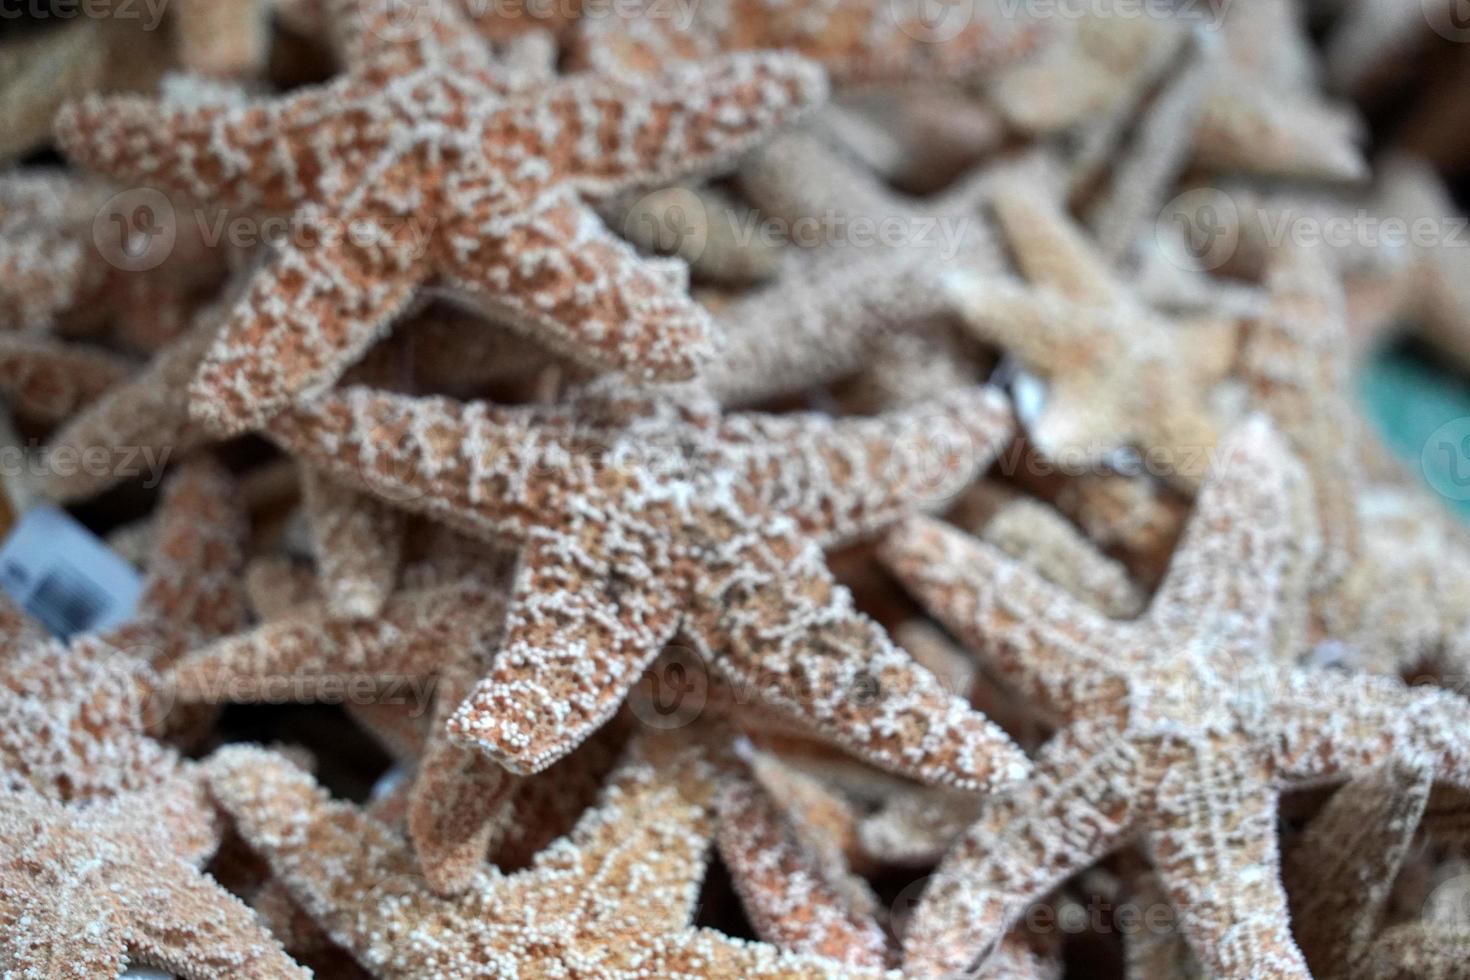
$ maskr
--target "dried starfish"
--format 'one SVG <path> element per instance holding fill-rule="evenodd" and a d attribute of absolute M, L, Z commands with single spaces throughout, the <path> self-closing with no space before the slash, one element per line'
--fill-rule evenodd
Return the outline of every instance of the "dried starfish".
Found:
<path fill-rule="evenodd" d="M 1209 388 L 1227 374 L 1234 356 L 1235 324 L 1230 318 L 1171 323 L 1130 297 L 1086 239 L 1043 188 L 1019 179 L 996 191 L 995 206 L 1022 269 L 1034 285 L 1029 288 L 1002 278 L 955 272 L 946 283 L 966 322 L 982 338 L 999 345 L 1048 378 L 1049 388 L 1045 407 L 1029 429 L 1030 437 L 1045 455 L 1075 463 L 1104 464 L 1122 449 L 1138 448 L 1174 479 L 1193 487 L 1219 434 L 1206 397 Z"/>
<path fill-rule="evenodd" d="M 737 978 L 873 976 L 810 957 L 800 957 L 689 926 L 710 832 L 711 772 L 695 746 L 677 747 L 675 737 L 640 740 L 612 776 L 599 801 L 567 836 L 540 853 L 529 869 L 508 876 L 487 868 L 475 874 L 470 892 L 454 901 L 437 898 L 420 883 L 410 851 L 388 830 L 346 804 L 330 802 L 306 774 L 265 751 L 240 747 L 223 750 L 211 760 L 211 786 L 247 841 L 262 853 L 281 882 L 330 935 L 377 975 L 387 978 L 433 975 L 457 979 L 495 974 L 618 980 L 652 976 Z"/>
<path fill-rule="evenodd" d="M 486 582 L 460 579 L 402 592 L 390 597 L 374 618 L 348 621 L 334 619 L 328 606 L 315 602 L 248 632 L 224 638 L 182 659 L 168 677 L 176 696 L 188 704 L 290 699 L 307 702 L 352 690 L 354 704 L 364 698 L 401 703 L 410 698 L 422 699 L 424 685 L 433 684 L 434 708 L 409 797 L 409 833 L 428 881 L 437 891 L 448 892 L 464 887 L 501 830 L 517 780 L 472 748 L 448 742 L 444 722 L 475 680 L 484 674 L 502 626 L 505 608 L 501 590 Z M 428 705 L 409 702 L 414 720 Z"/>
<path fill-rule="evenodd" d="M 180 61 L 187 70 L 207 76 L 226 78 L 248 78 L 262 73 L 265 68 L 269 41 L 269 4 L 264 0 L 182 0 L 172 11 L 172 28 Z"/>
<path fill-rule="evenodd" d="M 877 900 L 864 888 L 866 903 L 854 903 L 852 884 L 841 867 L 835 869 L 819 860 L 819 852 L 808 843 L 810 833 L 793 813 L 784 810 L 751 773 L 735 763 L 723 773 L 715 801 L 717 847 L 759 937 L 781 948 L 834 960 L 849 968 L 879 970 L 888 964 L 887 939 L 872 912 Z"/>
<path fill-rule="evenodd" d="M 850 594 L 831 579 L 818 548 L 877 529 L 967 483 L 1010 434 L 1009 412 L 994 390 L 973 389 L 871 420 L 733 415 L 722 418 L 713 404 L 691 392 L 676 400 L 603 384 L 553 408 L 504 408 L 349 389 L 293 411 L 274 422 L 269 434 L 288 450 L 331 475 L 475 536 L 517 544 L 520 556 L 503 646 L 490 672 L 448 722 L 455 738 L 478 746 L 514 772 L 535 772 L 564 754 L 607 719 L 664 643 L 679 633 L 729 682 L 876 764 L 928 780 L 987 786 L 1014 778 L 1024 763 L 997 729 L 944 691 L 853 607 Z M 923 488 L 915 485 L 917 452 L 930 461 Z"/>
<path fill-rule="evenodd" d="M 885 546 L 888 563 L 915 593 L 1062 728 L 1040 751 L 1036 776 L 1012 792 L 987 799 L 979 819 L 941 865 L 906 940 L 906 967 L 925 976 L 972 965 L 1049 887 L 1139 835 L 1195 950 L 1207 968 L 1224 975 L 1310 976 L 1290 933 L 1274 828 L 1277 794 L 1286 787 L 1348 777 L 1393 759 L 1416 759 L 1456 786 L 1470 785 L 1470 746 L 1464 743 L 1467 702 L 1445 692 L 1406 688 L 1397 680 L 1282 667 L 1271 652 L 1291 559 L 1292 461 L 1268 424 L 1257 416 L 1225 440 L 1162 586 L 1144 616 L 1134 621 L 1110 621 L 989 547 L 931 521 L 913 520 L 894 534 Z"/>
<path fill-rule="evenodd" d="M 406 38 L 391 0 L 337 1 L 331 19 L 352 70 L 332 83 L 261 104 L 184 107 L 130 99 L 92 99 L 70 106 L 57 121 L 58 140 L 74 159 L 124 180 L 157 183 L 180 193 L 249 209 L 292 212 L 302 231 L 253 280 L 203 364 L 192 390 L 191 412 L 223 435 L 258 426 L 296 398 L 322 391 L 377 338 L 423 283 L 437 277 L 474 303 L 584 359 L 651 378 L 688 378 L 705 355 L 707 320 L 686 296 L 673 268 L 641 260 L 602 227 L 577 194 L 605 194 L 719 165 L 824 96 L 821 69 L 791 56 L 750 54 L 679 67 L 642 82 L 581 75 L 527 89 L 490 61 L 479 38 L 451 6 L 440 3 L 424 38 Z"/>
<path fill-rule="evenodd" d="M 95 977 L 120 975 L 125 961 L 155 965 L 194 980 L 223 980 L 244 975 L 263 978 L 305 978 L 311 974 L 291 961 L 245 906 L 197 869 L 214 850 L 213 812 L 194 778 L 161 779 L 140 791 L 83 806 L 68 806 L 33 792 L 0 790 L 0 835 L 7 857 L 0 869 L 0 919 L 8 938 L 0 954 L 0 969 L 13 976 Z"/>
<path fill-rule="evenodd" d="M 921 11 L 878 0 L 819 0 L 798 6 L 776 0 L 713 0 L 690 7 L 688 23 L 669 16 L 658 0 L 641 0 L 636 9 L 611 16 L 583 15 L 568 38 L 571 67 L 610 73 L 656 71 L 674 60 L 702 61 L 740 50 L 788 50 L 823 64 L 837 85 L 871 84 L 979 78 L 1027 54 L 1042 36 L 1041 25 L 1008 16 L 1001 3 L 985 0 L 955 12 L 957 23 L 942 15 L 942 23 L 930 23 Z"/>
<path fill-rule="evenodd" d="M 0 838 L 9 857 L 0 867 L 0 919 L 7 931 L 0 967 L 17 976 L 110 976 L 119 973 L 125 955 L 194 978 L 305 977 L 241 904 L 198 870 L 219 842 L 215 816 L 192 763 L 143 733 L 155 711 L 156 677 L 139 657 L 229 627 L 231 543 L 215 536 L 212 512 L 225 505 L 227 490 L 219 474 L 197 465 L 174 479 L 164 503 L 163 529 L 137 619 L 117 629 L 76 639 L 70 646 L 9 631 L 23 646 L 0 665 L 0 759 L 5 777 L 0 793 Z"/>
<path fill-rule="evenodd" d="M 0 388 L 18 415 L 48 424 L 61 423 L 98 399 L 132 372 L 133 362 L 94 346 L 60 342 L 41 337 L 11 336 L 0 335 Z"/>
<path fill-rule="evenodd" d="M 313 548 L 328 609 L 337 617 L 366 618 L 378 615 L 396 585 L 404 530 L 402 513 L 369 496 L 345 487 L 307 468 L 302 474 L 303 504 L 312 532 Z"/>

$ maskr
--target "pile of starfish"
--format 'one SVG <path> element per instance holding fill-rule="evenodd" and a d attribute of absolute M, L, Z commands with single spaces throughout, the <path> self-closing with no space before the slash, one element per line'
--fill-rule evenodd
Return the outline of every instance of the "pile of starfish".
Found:
<path fill-rule="evenodd" d="M 1357 105 L 1455 22 L 1431 0 L 1419 24 L 1391 0 L 1085 5 L 814 0 L 511 4 L 450 0 L 183 0 L 152 25 L 112 16 L 51 25 L 0 44 L 0 426 L 8 507 L 68 506 L 141 574 L 142 596 L 124 623 L 58 639 L 18 604 L 0 598 L 0 974 L 6 977 L 361 978 L 1458 978 L 1470 971 L 1470 532 L 1359 415 L 1351 379 L 1382 345 L 1412 333 L 1449 366 L 1470 370 L 1470 246 L 1450 192 L 1413 139 L 1371 138 Z M 1388 242 L 1392 224 L 1442 231 Z M 1305 232 L 1373 227 L 1377 238 Z"/>

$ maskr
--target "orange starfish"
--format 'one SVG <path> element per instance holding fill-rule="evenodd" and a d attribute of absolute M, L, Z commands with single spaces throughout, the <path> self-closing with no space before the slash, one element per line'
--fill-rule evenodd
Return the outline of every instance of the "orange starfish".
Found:
<path fill-rule="evenodd" d="M 338 1 L 331 20 L 351 68 L 345 77 L 271 102 L 240 105 L 173 106 L 136 99 L 91 99 L 71 106 L 57 121 L 58 140 L 74 159 L 124 180 L 155 183 L 179 193 L 248 209 L 293 212 L 299 232 L 256 277 L 203 364 L 193 389 L 192 411 L 218 433 L 234 433 L 259 425 L 298 398 L 324 390 L 384 331 L 424 282 L 437 278 L 481 307 L 587 360 L 648 378 L 688 378 L 706 353 L 708 323 L 672 267 L 640 259 L 599 223 L 578 194 L 602 194 L 717 166 L 825 96 L 821 69 L 792 56 L 751 54 L 680 66 L 648 81 L 579 76 L 526 87 L 523 79 L 497 68 L 467 22 L 449 4 L 434 5 L 423 37 L 402 25 L 390 0 Z"/>
<path fill-rule="evenodd" d="M 866 533 L 960 489 L 1010 436 L 1009 413 L 997 392 L 976 388 L 870 420 L 720 414 L 705 398 L 645 396 L 615 385 L 599 385 L 554 408 L 509 408 L 347 389 L 278 418 L 269 433 L 288 450 L 339 479 L 441 520 L 464 533 L 515 543 L 520 550 L 505 639 L 489 673 L 449 721 L 454 737 L 479 746 L 514 772 L 535 772 L 557 759 L 607 719 L 664 643 L 680 633 L 731 683 L 877 764 L 924 779 L 982 786 L 1013 779 L 1023 762 L 998 730 L 947 693 L 853 606 L 850 594 L 830 578 L 818 547 Z M 929 459 L 923 487 L 913 485 L 919 458 Z"/>
<path fill-rule="evenodd" d="M 346 804 L 329 801 L 308 776 L 278 756 L 256 749 L 233 746 L 210 760 L 212 789 L 247 841 L 262 853 L 280 881 L 332 938 L 384 978 L 516 976 L 554 976 L 592 980 L 634 980 L 648 976 L 738 978 L 872 977 L 880 974 L 846 969 L 836 962 L 784 953 L 764 944 L 744 942 L 689 926 L 710 835 L 711 768 L 697 747 L 674 735 L 635 742 L 595 805 L 566 836 L 539 853 L 528 869 L 508 876 L 489 868 L 478 870 L 466 895 L 454 900 L 437 898 L 420 883 L 410 852 L 388 829 Z"/>
<path fill-rule="evenodd" d="M 1062 728 L 1040 751 L 1036 776 L 1018 789 L 986 799 L 978 820 L 942 863 L 906 938 L 906 966 L 919 975 L 938 975 L 979 962 L 1033 901 L 1063 879 L 1133 839 L 1146 841 L 1156 871 L 1200 961 L 1218 975 L 1310 976 L 1290 931 L 1275 834 L 1276 803 L 1280 789 L 1348 777 L 1393 759 L 1415 759 L 1458 787 L 1470 786 L 1469 702 L 1441 691 L 1408 688 L 1395 680 L 1284 667 L 1273 648 L 1291 561 L 1292 460 L 1266 422 L 1256 417 L 1225 439 L 1164 582 L 1140 620 L 1110 621 L 998 552 L 937 523 L 915 520 L 894 534 L 885 547 L 889 564 L 915 593 Z"/>

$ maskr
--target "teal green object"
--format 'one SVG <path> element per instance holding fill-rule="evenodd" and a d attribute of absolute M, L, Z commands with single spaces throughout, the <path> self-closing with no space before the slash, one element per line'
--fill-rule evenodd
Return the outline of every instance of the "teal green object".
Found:
<path fill-rule="evenodd" d="M 1368 360 L 1355 383 L 1368 416 L 1390 449 L 1427 485 L 1470 524 L 1470 379 L 1446 364 L 1433 351 L 1413 343 L 1400 343 L 1382 350 Z"/>

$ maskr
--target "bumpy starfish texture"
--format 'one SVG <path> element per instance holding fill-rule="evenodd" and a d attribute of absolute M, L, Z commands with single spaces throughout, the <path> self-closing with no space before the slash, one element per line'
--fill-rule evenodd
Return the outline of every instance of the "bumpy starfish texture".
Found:
<path fill-rule="evenodd" d="M 758 936 L 784 949 L 823 956 L 853 968 L 882 969 L 888 958 L 887 941 L 870 908 L 855 905 L 846 881 L 836 878 L 831 868 L 825 867 L 803 837 L 794 815 L 785 812 L 753 776 L 732 765 L 723 777 L 716 799 L 716 844 Z"/>
<path fill-rule="evenodd" d="M 1228 373 L 1234 353 L 1234 326 L 1228 319 L 1175 324 L 1153 313 L 1127 295 L 1080 229 L 1073 226 L 1043 188 L 1018 182 L 996 192 L 995 207 L 1031 288 L 1001 278 L 955 273 L 947 284 L 967 323 L 979 336 L 1006 349 L 1050 382 L 1046 404 L 1029 430 L 1034 443 L 1049 456 L 1096 463 L 1127 447 L 1158 453 L 1170 473 L 1190 486 L 1197 481 L 1219 433 L 1206 398 L 1208 389 Z"/>
<path fill-rule="evenodd" d="M 426 876 L 436 890 L 448 892 L 464 886 L 501 830 L 517 780 L 472 748 L 448 742 L 444 722 L 475 680 L 485 673 L 504 619 L 503 591 L 484 581 L 459 580 L 403 591 L 389 598 L 378 616 L 354 621 L 336 620 L 322 603 L 309 604 L 244 634 L 224 638 L 184 658 L 168 676 L 176 693 L 185 702 L 219 703 L 278 699 L 284 694 L 297 701 L 311 701 L 349 693 L 356 709 L 367 710 L 359 701 L 404 705 L 413 728 L 421 724 L 426 691 L 431 683 L 435 706 L 426 737 L 412 750 L 419 758 L 409 801 L 409 831 Z M 379 720 L 377 711 L 364 716 L 354 709 L 355 718 Z M 406 713 L 388 708 L 393 724 Z M 390 734 L 389 744 L 404 740 Z"/>
<path fill-rule="evenodd" d="M 11 170 L 0 176 L 0 325 L 7 329 L 37 329 L 48 325 L 57 311 L 71 306 L 77 299 L 88 272 L 86 250 L 73 229 L 91 218 L 108 195 L 106 185 L 99 181 L 77 179 L 56 170 Z"/>
<path fill-rule="evenodd" d="M 1470 747 L 1464 733 L 1469 702 L 1443 692 L 1407 688 L 1396 680 L 1283 667 L 1273 653 L 1277 620 L 1285 616 L 1292 537 L 1292 460 L 1266 422 L 1254 417 L 1224 441 L 1164 582 L 1143 617 L 1133 621 L 1108 620 L 993 549 L 932 521 L 913 520 L 888 539 L 886 560 L 917 596 L 1062 729 L 1039 752 L 1036 775 L 1017 790 L 986 799 L 978 820 L 942 863 L 906 937 L 906 966 L 921 975 L 939 975 L 978 962 L 1034 898 L 1124 843 L 1140 838 L 1197 954 L 1208 969 L 1223 975 L 1310 976 L 1290 933 L 1275 834 L 1276 799 L 1283 788 L 1341 779 L 1393 760 L 1413 761 L 1459 787 L 1470 781 Z"/>
<path fill-rule="evenodd" d="M 349 618 L 366 618 L 378 614 L 396 585 L 404 533 L 402 514 L 374 498 L 345 487 L 308 469 L 303 474 L 303 503 L 312 534 L 313 548 L 329 609 L 336 615 Z"/>
<path fill-rule="evenodd" d="M 221 434 L 256 427 L 291 401 L 326 389 L 376 339 L 427 280 L 438 279 L 477 305 L 588 361 L 651 378 L 688 378 L 706 353 L 707 317 L 685 296 L 679 270 L 642 259 L 607 231 L 577 195 L 608 193 L 717 166 L 824 96 L 821 69 L 792 56 L 751 54 L 677 67 L 649 81 L 583 76 L 532 86 L 493 65 L 470 27 L 449 5 L 435 4 L 423 38 L 396 22 L 388 0 L 340 1 L 332 18 L 351 67 L 341 79 L 266 103 L 180 107 L 137 100 L 90 100 L 69 108 L 58 120 L 58 139 L 75 159 L 120 179 L 155 183 L 179 193 L 243 208 L 293 212 L 298 231 L 253 280 L 203 364 L 193 387 L 193 412 Z"/>
<path fill-rule="evenodd" d="M 598 802 L 569 834 L 538 854 L 530 868 L 508 876 L 488 868 L 476 872 L 469 892 L 454 901 L 437 898 L 422 885 L 407 847 L 393 833 L 349 805 L 328 800 L 305 773 L 265 751 L 240 747 L 225 749 L 211 760 L 211 787 L 247 841 L 265 857 L 277 877 L 329 935 L 378 976 L 468 978 L 490 974 L 620 980 L 651 976 L 729 978 L 874 976 L 813 957 L 800 957 L 689 926 L 709 839 L 712 774 L 696 746 L 677 747 L 677 737 L 641 740 L 611 777 Z"/>
<path fill-rule="evenodd" d="M 715 0 L 689 7 L 688 22 L 669 16 L 656 0 L 641 0 L 639 13 L 582 17 L 569 39 L 572 66 L 607 72 L 651 72 L 677 60 L 707 60 L 735 50 L 787 50 L 823 64 L 836 84 L 890 84 L 923 80 L 976 79 L 1020 58 L 1033 49 L 1043 32 L 1038 25 L 1008 17 L 999 2 L 981 0 L 932 25 L 917 10 L 879 0 L 819 0 L 798 6 L 774 0 Z"/>
<path fill-rule="evenodd" d="M 25 646 L 0 665 L 0 758 L 5 776 L 0 792 L 0 833 L 8 858 L 0 868 L 0 920 L 8 930 L 0 966 L 18 976 L 92 977 L 116 975 L 125 957 L 170 969 L 188 978 L 305 977 L 241 904 L 198 870 L 219 842 L 215 815 L 192 764 L 144 733 L 156 711 L 157 679 L 142 659 L 239 624 L 228 580 L 237 552 L 228 532 L 228 489 L 219 473 L 197 465 L 173 480 L 165 501 L 162 528 L 138 617 L 121 628 L 76 639 L 70 646 L 11 631 Z"/>
<path fill-rule="evenodd" d="M 665 642 L 679 634 L 727 680 L 872 762 L 925 779 L 985 785 L 1013 778 L 1023 763 L 996 728 L 947 694 L 863 615 L 826 569 L 819 547 L 870 532 L 961 489 L 990 459 L 1011 431 L 1008 409 L 994 390 L 973 389 L 871 420 L 733 415 L 722 418 L 713 404 L 690 391 L 675 399 L 601 384 L 550 408 L 506 408 L 347 389 L 277 419 L 269 434 L 289 450 L 337 478 L 441 520 L 465 534 L 516 544 L 520 557 L 502 649 L 489 673 L 450 720 L 455 737 L 478 745 L 515 772 L 534 772 L 564 754 L 609 717 Z"/>

